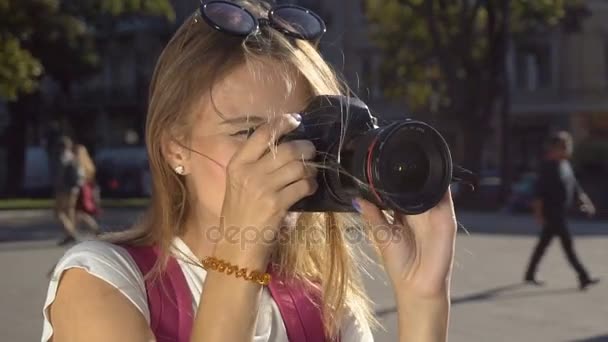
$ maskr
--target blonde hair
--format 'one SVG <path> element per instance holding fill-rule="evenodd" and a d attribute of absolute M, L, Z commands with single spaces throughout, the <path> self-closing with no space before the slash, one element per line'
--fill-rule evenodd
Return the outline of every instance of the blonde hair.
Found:
<path fill-rule="evenodd" d="M 96 172 L 96 168 L 94 163 L 87 149 L 84 145 L 78 144 L 74 146 L 75 151 L 75 155 L 79 165 L 84 171 L 84 176 L 86 181 L 91 182 L 95 180 Z"/>
<path fill-rule="evenodd" d="M 150 207 L 142 222 L 119 238 L 123 243 L 151 245 L 158 245 L 163 253 L 164 265 L 172 239 L 184 233 L 185 223 L 193 209 L 184 180 L 175 174 L 163 156 L 163 144 L 169 139 L 176 139 L 185 146 L 189 145 L 191 125 L 194 110 L 199 104 L 202 93 L 209 92 L 215 80 L 242 63 L 263 62 L 270 59 L 285 67 L 276 69 L 284 72 L 287 83 L 293 71 L 306 80 L 310 95 L 330 95 L 347 94 L 347 89 L 310 42 L 295 41 L 271 29 L 240 42 L 210 28 L 196 12 L 182 24 L 163 51 L 158 61 L 151 84 L 149 106 L 146 125 L 146 143 L 153 183 L 153 194 Z M 327 335 L 334 335 L 338 333 L 343 317 L 349 314 L 361 322 L 375 323 L 361 280 L 357 251 L 346 239 L 346 227 L 360 227 L 352 215 L 332 213 L 302 213 L 291 234 L 295 234 L 285 243 L 281 243 L 273 257 L 279 268 L 279 272 L 305 281 L 322 292 L 322 311 Z M 258 17 L 264 16 L 269 8 L 257 1 L 235 1 L 247 8 Z M 314 242 L 307 238 L 313 235 L 318 239 Z"/>

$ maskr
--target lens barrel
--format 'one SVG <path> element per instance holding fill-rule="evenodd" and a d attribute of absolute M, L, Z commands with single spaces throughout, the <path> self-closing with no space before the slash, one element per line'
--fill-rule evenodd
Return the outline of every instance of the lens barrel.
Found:
<path fill-rule="evenodd" d="M 341 169 L 339 177 L 329 177 L 328 183 L 331 192 L 337 200 L 343 201 L 347 198 L 358 195 L 384 208 L 397 210 L 407 214 L 419 214 L 433 207 L 442 199 L 452 179 L 452 161 L 449 147 L 440 133 L 426 123 L 412 120 L 404 120 L 354 136 L 345 145 L 340 163 Z"/>

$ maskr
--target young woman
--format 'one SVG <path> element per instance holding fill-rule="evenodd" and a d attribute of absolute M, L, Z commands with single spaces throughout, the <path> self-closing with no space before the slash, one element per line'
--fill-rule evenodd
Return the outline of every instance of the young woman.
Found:
<path fill-rule="evenodd" d="M 81 221 L 85 223 L 90 231 L 96 234 L 99 233 L 99 227 L 95 218 L 99 213 L 99 202 L 97 194 L 96 175 L 96 167 L 87 149 L 84 145 L 78 144 L 74 146 L 74 154 L 78 165 L 82 180 L 79 189 L 79 194 L 76 209 L 76 222 Z"/>
<path fill-rule="evenodd" d="M 83 242 L 69 250 L 57 266 L 45 302 L 43 341 L 122 341 L 179 340 L 171 336 L 158 336 L 152 319 L 148 284 L 129 250 L 153 246 L 160 256 L 154 272 L 161 275 L 171 266 L 167 259 L 175 258 L 192 297 L 191 328 L 186 341 L 289 341 L 295 333 L 288 331 L 293 318 L 281 313 L 280 300 L 270 294 L 265 271 L 303 285 L 318 296 L 323 328 L 328 340 L 373 341 L 370 328 L 373 318 L 361 282 L 356 254 L 345 236 L 345 225 L 352 225 L 355 215 L 328 213 L 291 213 L 287 210 L 299 200 L 316 192 L 315 167 L 309 161 L 316 154 L 312 142 L 299 140 L 276 145 L 277 139 L 299 126 L 301 112 L 313 95 L 346 93 L 313 45 L 325 30 L 320 18 L 310 12 L 292 8 L 272 11 L 259 1 L 208 1 L 181 26 L 161 55 L 152 80 L 146 139 L 154 187 L 151 206 L 143 221 L 127 233 L 100 241 Z M 446 341 L 449 311 L 449 289 L 456 225 L 449 191 L 438 206 L 419 216 L 394 215 L 390 223 L 382 211 L 363 199 L 355 202 L 376 241 L 397 298 L 400 341 Z M 255 271 L 258 276 L 239 274 L 235 270 Z M 254 18 L 262 18 L 258 29 Z"/>

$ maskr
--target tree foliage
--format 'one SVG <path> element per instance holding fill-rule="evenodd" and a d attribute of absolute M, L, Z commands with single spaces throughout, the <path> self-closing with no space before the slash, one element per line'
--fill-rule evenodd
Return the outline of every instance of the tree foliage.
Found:
<path fill-rule="evenodd" d="M 387 95 L 399 98 L 407 98 L 409 104 L 415 108 L 427 105 L 434 85 L 442 100 L 442 107 L 453 110 L 468 97 L 480 95 L 488 82 L 501 72 L 499 66 L 506 51 L 502 50 L 504 35 L 504 28 L 509 27 L 509 35 L 516 40 L 525 35 L 549 30 L 568 20 L 569 29 L 578 24 L 569 14 L 580 7 L 579 0 L 372 0 L 366 0 L 367 14 L 373 25 L 373 39 L 384 53 L 382 73 Z M 507 18 L 503 5 L 505 1 L 511 2 L 508 26 L 504 22 Z"/>
<path fill-rule="evenodd" d="M 6 192 L 14 196 L 19 194 L 23 179 L 27 128 L 33 114 L 37 115 L 40 111 L 40 92 L 36 92 L 43 77 L 54 80 L 68 97 L 70 86 L 75 81 L 85 78 L 98 70 L 101 64 L 99 41 L 110 39 L 119 23 L 133 19 L 148 18 L 152 16 L 174 20 L 175 13 L 169 0 L 0 0 L 0 101 L 9 100 L 9 124 L 0 135 L 0 146 L 6 146 L 11 166 L 8 170 L 7 179 L 11 179 Z"/>
<path fill-rule="evenodd" d="M 161 16 L 171 20 L 176 16 L 168 0 L 5 0 L 0 0 L 0 97 L 12 101 L 17 100 L 20 95 L 34 92 L 42 75 L 48 75 L 65 87 L 73 80 L 95 71 L 100 62 L 99 51 L 97 51 L 96 40 L 113 21 L 134 14 Z"/>
<path fill-rule="evenodd" d="M 583 1 L 577 0 L 366 0 L 366 12 L 372 26 L 372 38 L 383 53 L 383 62 L 381 68 L 381 78 L 386 95 L 391 98 L 402 99 L 415 111 L 429 111 L 444 114 L 458 122 L 464 132 L 466 165 L 475 170 L 479 169 L 483 143 L 489 131 L 490 120 L 508 89 L 506 67 L 509 43 L 521 41 L 527 37 L 560 29 L 566 32 L 578 30 L 586 13 Z"/>

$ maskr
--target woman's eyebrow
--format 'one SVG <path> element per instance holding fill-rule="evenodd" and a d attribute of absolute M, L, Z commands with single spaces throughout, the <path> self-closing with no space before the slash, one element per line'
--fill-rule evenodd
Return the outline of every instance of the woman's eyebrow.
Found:
<path fill-rule="evenodd" d="M 265 118 L 258 116 L 249 115 L 247 116 L 243 116 L 234 118 L 226 119 L 220 123 L 222 124 L 220 125 L 230 125 L 248 123 L 259 124 L 263 123 L 267 121 L 267 118 Z"/>

